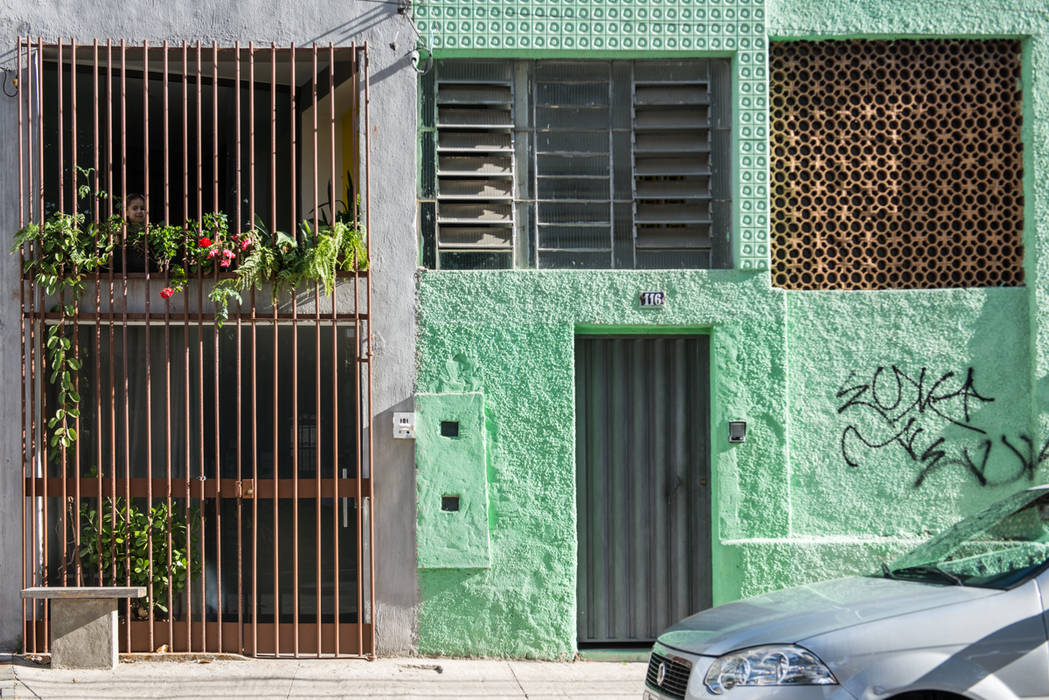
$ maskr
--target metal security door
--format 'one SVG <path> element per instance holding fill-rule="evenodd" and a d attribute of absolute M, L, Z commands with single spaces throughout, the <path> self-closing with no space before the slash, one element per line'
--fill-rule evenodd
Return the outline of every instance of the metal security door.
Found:
<path fill-rule="evenodd" d="M 698 336 L 579 336 L 576 341 L 576 455 L 579 552 L 577 594 L 579 643 L 650 643 L 668 624 L 711 605 L 709 451 L 709 338 Z"/>

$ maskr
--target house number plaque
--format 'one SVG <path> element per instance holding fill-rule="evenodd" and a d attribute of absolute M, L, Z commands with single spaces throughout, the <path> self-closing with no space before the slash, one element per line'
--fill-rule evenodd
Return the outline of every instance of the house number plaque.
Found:
<path fill-rule="evenodd" d="M 643 291 L 640 295 L 640 306 L 643 308 L 660 308 L 665 307 L 667 298 L 666 292 L 662 291 Z"/>

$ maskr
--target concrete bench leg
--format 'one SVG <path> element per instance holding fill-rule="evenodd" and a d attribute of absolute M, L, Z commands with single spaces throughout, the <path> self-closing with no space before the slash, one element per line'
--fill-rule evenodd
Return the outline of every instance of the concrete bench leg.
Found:
<path fill-rule="evenodd" d="M 117 599 L 112 598 L 82 599 L 52 599 L 51 604 L 52 669 L 114 669 L 118 661 L 117 628 Z"/>

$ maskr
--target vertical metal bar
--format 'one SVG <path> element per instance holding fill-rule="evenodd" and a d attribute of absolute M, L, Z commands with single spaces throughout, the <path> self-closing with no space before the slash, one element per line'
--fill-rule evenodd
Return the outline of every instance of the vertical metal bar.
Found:
<path fill-rule="evenodd" d="M 101 376 L 101 315 L 102 311 L 101 290 L 101 270 L 96 267 L 95 282 L 95 302 L 96 320 L 94 324 L 95 340 L 94 354 L 95 376 L 94 392 L 95 406 L 95 441 L 96 445 L 95 464 L 97 479 L 97 515 L 96 532 L 101 533 L 103 528 L 103 439 Z M 97 236 L 101 226 L 99 198 L 100 185 L 99 124 L 99 69 L 98 42 L 96 38 L 92 46 L 93 139 L 93 192 L 92 196 L 93 220 L 96 227 L 96 250 L 97 248 Z M 97 576 L 99 585 L 103 585 L 103 558 L 98 551 Z"/>
<path fill-rule="evenodd" d="M 252 468 L 251 472 L 252 484 L 257 487 L 253 489 L 252 500 L 252 592 L 251 596 L 252 616 L 252 656 L 258 656 L 258 513 L 258 443 L 259 439 L 257 417 L 258 402 L 257 385 L 257 363 L 258 345 L 257 341 L 256 290 L 253 286 L 251 301 L 251 421 Z M 255 111 L 255 67 L 253 42 L 249 42 L 248 52 L 249 58 L 249 87 L 248 91 L 249 107 L 249 181 L 248 210 L 251 226 L 252 245 L 258 245 L 255 223 L 255 133 L 254 129 Z"/>
<path fill-rule="evenodd" d="M 64 148 L 64 98 L 63 73 L 64 69 L 63 58 L 63 41 L 60 36 L 58 43 L 58 87 L 57 91 L 58 129 L 59 212 L 65 213 L 64 171 L 65 167 Z M 67 536 L 68 522 L 68 491 L 67 474 L 68 468 L 66 444 L 64 440 L 60 448 L 61 488 L 62 497 L 61 504 L 61 536 L 60 540 L 62 584 L 68 586 L 68 540 Z M 65 308 L 65 290 L 63 289 L 59 299 L 61 313 L 60 320 L 61 328 L 64 336 L 66 319 Z M 64 431 L 67 427 L 67 419 L 64 415 L 60 423 Z"/>
<path fill-rule="evenodd" d="M 36 285 L 29 285 L 29 373 L 28 398 L 30 462 L 28 466 L 30 478 L 30 567 L 32 586 L 44 585 L 40 573 L 44 566 L 39 557 L 39 540 L 43 536 L 44 526 L 38 527 L 38 511 L 42 505 L 37 498 L 38 461 L 41 450 L 37 442 L 36 423 L 44 415 L 36 405 L 36 380 L 37 362 L 36 351 L 42 329 L 36 315 L 36 300 L 38 292 Z M 42 133 L 42 114 L 39 104 L 34 112 L 34 93 L 40 99 L 40 73 L 34 71 L 32 38 L 27 35 L 25 39 L 26 55 L 26 76 L 19 88 L 26 87 L 27 112 L 27 146 L 26 150 L 28 186 L 28 222 L 35 222 L 35 208 L 34 123 L 38 132 Z M 32 649 L 34 653 L 39 652 L 38 627 L 38 604 L 34 601 L 29 604 L 32 635 Z M 35 245 L 24 252 L 29 256 L 36 256 Z M 27 638 L 23 636 L 23 649 L 28 652 Z M 40 216 L 42 225 L 43 212 L 41 208 Z M 40 189 L 42 193 L 42 175 Z"/>
<path fill-rule="evenodd" d="M 121 136 L 120 149 L 121 171 L 121 247 L 123 259 L 122 292 L 122 320 L 121 324 L 123 376 L 123 415 L 124 469 L 125 473 L 124 510 L 123 514 L 125 531 L 130 530 L 130 509 L 131 505 L 130 482 L 131 478 L 130 459 L 130 422 L 128 368 L 128 297 L 127 256 L 127 99 L 126 41 L 122 39 L 120 43 L 120 70 Z M 126 604 L 126 650 L 130 651 L 132 647 L 131 622 L 132 618 L 130 598 Z M 125 537 L 125 585 L 130 585 L 131 560 L 130 555 L 130 538 Z"/>
<path fill-rule="evenodd" d="M 274 616 L 274 657 L 280 657 L 279 572 L 279 517 L 280 485 L 278 457 L 278 427 L 280 418 L 278 406 L 279 392 L 278 360 L 279 356 L 278 312 L 276 293 L 274 289 L 272 301 L 273 325 L 273 361 L 272 374 L 273 396 L 273 452 L 274 456 L 273 473 L 274 488 L 273 503 L 273 554 Z M 277 228 L 275 191 L 276 135 L 276 65 L 277 55 L 275 44 L 271 44 L 270 132 L 271 136 L 270 194 L 271 212 L 271 234 L 276 241 Z M 292 42 L 290 51 L 291 157 L 293 172 L 291 179 L 292 187 L 291 205 L 293 214 L 290 235 L 297 236 L 294 219 L 295 196 L 294 192 L 295 174 L 295 109 L 296 103 L 295 48 Z"/>
<path fill-rule="evenodd" d="M 81 477 L 80 462 L 81 426 L 79 412 L 73 420 L 77 438 L 74 442 L 74 507 L 70 525 L 73 533 L 74 548 L 73 553 L 74 579 L 78 586 L 83 585 L 81 560 L 79 556 L 80 546 Z M 77 156 L 78 144 L 77 83 L 76 40 L 71 38 L 70 54 L 71 126 L 71 175 L 72 181 L 71 206 L 73 217 L 78 213 L 78 176 L 79 172 Z M 79 364 L 80 360 L 79 329 L 74 316 L 72 332 L 73 357 Z M 74 388 L 79 386 L 79 370 L 72 372 Z M 79 309 L 81 300 L 74 297 L 71 301 L 75 308 Z"/>
<path fill-rule="evenodd" d="M 26 304 L 25 291 L 26 285 L 25 266 L 25 245 L 19 249 L 19 276 L 21 372 L 20 398 L 21 408 L 21 453 L 22 477 L 20 487 L 21 495 L 21 581 L 22 589 L 26 589 L 28 561 L 26 535 L 26 480 L 30 475 L 27 440 L 28 430 L 27 414 L 26 333 Z M 17 40 L 16 61 L 17 98 L 18 154 L 18 195 L 19 229 L 25 226 L 25 179 L 23 150 L 25 146 L 23 126 L 22 53 L 23 39 L 20 34 Z M 21 652 L 25 654 L 28 637 L 28 607 L 25 599 L 22 599 L 22 617 Z M 35 498 L 31 505 L 35 506 Z"/>
<path fill-rule="evenodd" d="M 111 252 L 108 286 L 109 295 L 108 306 L 110 312 L 108 326 L 108 374 L 110 423 L 109 427 L 110 463 L 109 473 L 111 478 L 110 505 L 110 522 L 113 533 L 117 531 L 117 442 L 115 354 L 115 279 L 116 253 Z M 112 40 L 106 40 L 106 169 L 107 173 L 106 198 L 108 244 L 114 245 L 114 233 L 112 229 L 113 211 L 113 186 L 113 69 Z M 110 583 L 117 583 L 117 561 L 116 540 L 114 536 L 110 541 L 109 563 L 110 567 Z"/>
<path fill-rule="evenodd" d="M 235 163 L 236 176 L 235 189 L 236 202 L 234 223 L 236 235 L 242 235 L 241 221 L 242 213 L 241 180 L 241 87 L 240 41 L 234 43 L 234 62 L 235 142 L 236 146 Z M 242 456 L 241 452 L 242 408 L 241 364 L 242 322 L 241 313 L 237 314 L 235 371 L 236 375 L 236 477 L 238 482 L 242 484 Z M 240 493 L 236 494 L 237 560 L 237 608 L 238 630 L 238 651 L 244 653 L 243 581 L 242 529 L 242 507 L 243 487 Z"/>
<path fill-rule="evenodd" d="M 42 37 L 38 37 L 38 43 L 36 55 L 37 114 L 38 183 L 38 225 L 43 228 L 45 221 L 44 150 L 43 67 L 43 54 L 44 46 Z M 41 518 L 39 535 L 42 541 L 42 557 L 40 569 L 41 584 L 49 585 L 49 549 L 47 532 L 48 524 L 48 497 L 47 466 L 49 462 L 48 441 L 42 430 L 39 449 L 40 453 L 39 466 L 34 465 L 34 473 L 38 472 L 42 480 Z M 46 652 L 49 648 L 50 630 L 50 603 L 45 599 L 42 606 L 44 624 L 42 650 Z M 45 297 L 41 289 L 40 294 L 40 322 L 36 324 L 41 341 L 46 335 L 46 328 L 43 322 L 43 315 L 46 303 Z M 47 416 L 46 392 L 40 387 L 40 399 L 39 416 Z M 42 383 L 46 375 L 46 354 L 41 346 L 40 353 L 40 377 Z"/>
<path fill-rule="evenodd" d="M 63 109 L 64 105 L 63 64 L 63 39 L 59 36 L 57 44 L 57 98 L 58 120 L 58 171 L 59 211 L 65 213 L 64 166 L 64 122 Z"/>
<path fill-rule="evenodd" d="M 152 427 L 151 328 L 150 302 L 151 290 L 149 237 L 150 179 L 149 148 L 149 51 L 148 42 L 143 41 L 143 74 L 142 83 L 144 164 L 143 169 L 143 194 L 146 211 L 143 234 L 143 243 L 145 263 L 145 280 L 144 284 L 145 310 L 144 349 L 145 371 L 146 438 L 146 485 L 147 499 L 146 512 L 148 517 L 152 517 L 152 474 L 153 470 Z M 154 616 L 155 592 L 153 584 L 154 576 L 154 548 L 152 528 L 149 528 L 147 536 L 148 576 L 147 593 L 148 649 L 155 649 L 154 630 Z"/>
<path fill-rule="evenodd" d="M 337 311 L 336 294 L 333 288 L 331 298 L 332 320 L 331 324 L 332 340 L 332 466 L 333 490 L 331 494 L 332 499 L 333 567 L 333 587 L 334 653 L 337 659 L 340 655 L 340 640 L 339 629 L 340 623 L 339 596 L 339 503 L 338 424 L 338 332 L 336 321 Z M 335 52 L 333 44 L 329 42 L 329 90 L 330 102 L 329 106 L 331 186 L 331 213 L 333 226 L 335 224 L 336 178 L 335 103 Z"/>
<path fill-rule="evenodd" d="M 198 410 L 199 462 L 200 506 L 198 524 L 200 533 L 201 589 L 201 650 L 207 652 L 207 612 L 206 539 L 204 530 L 205 484 L 206 480 L 203 407 L 204 385 L 204 362 L 203 279 L 202 268 L 198 266 L 197 284 L 198 350 L 198 397 L 200 405 Z M 196 143 L 197 225 L 197 236 L 199 240 L 203 233 L 202 227 L 203 191 L 202 149 L 203 133 L 202 98 L 203 94 L 202 77 L 202 44 L 199 39 L 196 44 Z"/>
<path fill-rule="evenodd" d="M 315 564 L 316 634 L 317 656 L 320 657 L 322 649 L 321 620 L 322 587 L 321 554 L 321 507 L 322 496 L 321 475 L 321 390 L 320 349 L 321 345 L 320 326 L 320 281 L 314 283 L 314 379 L 315 387 L 314 410 L 315 528 Z M 318 58 L 316 42 L 312 50 L 313 73 L 312 77 L 313 89 L 313 162 L 314 234 L 315 238 L 319 236 L 318 192 L 319 188 L 318 105 L 317 83 L 318 79 L 317 62 Z M 334 100 L 334 95 L 329 95 L 330 100 Z"/>
<path fill-rule="evenodd" d="M 186 478 L 185 495 L 185 515 L 186 521 L 185 540 L 187 564 L 185 597 L 186 605 L 185 615 L 186 619 L 187 651 L 193 650 L 192 620 L 192 585 L 193 561 L 192 538 L 193 522 L 192 524 L 191 461 L 192 448 L 190 434 L 191 372 L 189 304 L 188 293 L 183 305 L 184 418 L 185 462 L 184 473 Z M 184 226 L 189 226 L 189 143 L 188 139 L 189 99 L 189 64 L 188 43 L 183 39 L 182 46 L 182 141 L 183 165 L 183 208 L 182 221 Z M 187 275 L 191 256 L 196 253 L 191 240 L 184 251 Z"/>
<path fill-rule="evenodd" d="M 355 372 L 355 412 L 356 498 L 355 502 L 356 522 L 356 579 L 355 583 L 357 620 L 356 651 L 357 655 L 363 655 L 364 644 L 363 627 L 363 510 L 362 506 L 363 500 L 362 482 L 363 478 L 363 456 L 364 444 L 362 432 L 362 374 L 364 367 L 361 355 L 364 345 L 361 338 L 360 289 L 360 270 L 355 268 L 354 276 Z M 363 64 L 360 58 L 361 52 L 354 48 L 354 93 L 355 107 L 359 112 L 361 105 L 361 92 L 363 87 L 360 76 Z M 354 226 L 360 230 L 360 213 L 355 201 L 353 205 Z M 363 115 L 357 114 L 355 118 L 355 134 L 359 133 L 360 119 Z M 359 154 L 360 142 L 358 142 L 358 152 L 355 156 L 359 164 Z"/>
<path fill-rule="evenodd" d="M 298 483 L 298 451 L 299 437 L 298 414 L 298 326 L 297 297 L 293 293 L 292 302 L 292 346 L 291 350 L 292 360 L 292 428 L 293 500 L 292 504 L 293 552 L 293 656 L 299 658 L 299 589 L 298 554 L 299 534 L 298 511 L 299 500 Z M 292 133 L 297 130 L 293 126 Z"/>
<path fill-rule="evenodd" d="M 368 426 L 367 435 L 369 475 L 368 482 L 369 517 L 368 538 L 369 564 L 369 612 L 371 621 L 368 644 L 369 656 L 374 657 L 375 651 L 374 613 L 375 607 L 374 574 L 374 525 L 375 519 L 373 441 L 373 415 L 372 362 L 374 355 L 373 351 L 371 318 L 372 304 L 370 274 L 366 279 L 366 305 L 368 336 L 367 351 L 367 408 Z M 364 142 L 365 152 L 365 212 L 366 250 L 371 261 L 370 190 L 370 98 L 369 49 L 366 41 L 365 46 L 365 134 Z M 363 626 L 363 614 L 360 619 Z"/>
<path fill-rule="evenodd" d="M 166 551 L 167 581 L 166 592 L 168 645 L 170 650 L 174 650 L 173 577 L 172 562 L 173 535 L 171 525 L 175 519 L 172 509 L 172 475 L 171 368 L 170 297 L 164 303 L 165 411 L 165 501 L 168 524 L 166 528 L 167 547 Z M 162 102 L 163 116 L 163 168 L 164 226 L 170 226 L 170 163 L 169 68 L 169 45 L 167 39 L 163 43 L 163 69 L 162 76 L 163 98 Z M 165 265 L 165 288 L 170 287 L 171 281 L 171 266 L 174 259 L 168 259 Z"/>
<path fill-rule="evenodd" d="M 222 482 L 220 438 L 221 429 L 220 410 L 220 384 L 219 379 L 220 357 L 220 329 L 216 323 L 214 327 L 214 354 L 213 358 L 214 378 L 214 433 L 216 493 L 215 503 L 216 523 L 216 583 L 217 631 L 217 650 L 223 651 L 222 547 L 221 543 L 222 523 Z M 219 128 L 218 117 L 218 44 L 213 40 L 212 51 L 212 145 L 213 151 L 212 192 L 213 212 L 217 214 L 220 210 L 218 183 L 218 132 Z M 218 282 L 218 266 L 215 266 L 215 281 Z"/>

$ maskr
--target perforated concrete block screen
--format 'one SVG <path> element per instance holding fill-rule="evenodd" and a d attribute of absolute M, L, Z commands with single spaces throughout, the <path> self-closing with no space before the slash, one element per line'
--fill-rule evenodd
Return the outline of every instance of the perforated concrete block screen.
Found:
<path fill-rule="evenodd" d="M 772 273 L 774 285 L 791 289 L 917 289 L 1023 285 L 1023 152 L 1021 136 L 1021 53 L 1019 40 L 779 41 L 769 46 L 770 78 Z"/>
<path fill-rule="evenodd" d="M 419 568 L 486 568 L 490 566 L 486 469 L 486 448 L 483 395 L 477 393 L 421 394 L 416 397 L 417 434 L 416 438 L 417 490 L 417 530 L 418 562 Z"/>

